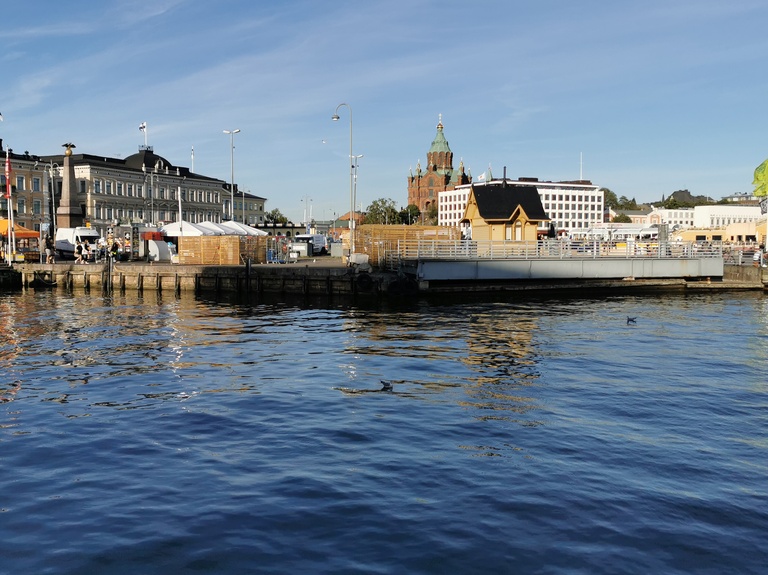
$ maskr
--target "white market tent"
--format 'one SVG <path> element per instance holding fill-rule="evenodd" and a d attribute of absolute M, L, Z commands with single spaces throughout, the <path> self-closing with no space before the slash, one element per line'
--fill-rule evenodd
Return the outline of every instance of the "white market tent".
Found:
<path fill-rule="evenodd" d="M 182 221 L 184 222 L 172 222 L 161 227 L 160 230 L 163 234 L 170 237 L 191 236 L 216 235 L 221 235 L 221 231 L 217 233 L 190 222 Z"/>
<path fill-rule="evenodd" d="M 198 222 L 196 225 L 211 232 L 212 234 L 217 235 L 244 235 L 244 233 L 242 232 L 237 233 L 229 229 L 224 227 L 220 224 L 208 221 L 204 221 L 202 222 Z"/>
<path fill-rule="evenodd" d="M 225 221 L 220 224 L 220 226 L 232 230 L 237 230 L 233 233 L 243 233 L 250 236 L 264 236 L 269 235 L 263 231 L 247 225 L 234 221 L 229 221 Z"/>

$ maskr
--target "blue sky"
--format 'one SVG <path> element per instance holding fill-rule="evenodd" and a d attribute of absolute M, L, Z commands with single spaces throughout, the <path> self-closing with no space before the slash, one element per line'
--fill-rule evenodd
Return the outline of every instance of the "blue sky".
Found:
<path fill-rule="evenodd" d="M 351 105 L 354 153 L 361 154 L 357 198 L 364 207 L 377 198 L 390 198 L 403 207 L 407 200 L 407 174 L 426 158 L 440 113 L 457 168 L 460 158 L 476 177 L 490 165 L 494 176 L 531 176 L 549 180 L 585 178 L 637 201 L 652 201 L 681 188 L 717 199 L 731 193 L 752 192 L 753 169 L 768 157 L 765 123 L 767 105 L 768 5 L 764 0 L 647 0 L 643 2 L 581 0 L 367 1 L 281 0 L 119 0 L 12 3 L 3 6 L 1 31 L 0 136 L 12 149 L 42 155 L 61 152 L 61 143 L 73 141 L 79 152 L 126 158 L 144 142 L 139 123 L 148 122 L 148 144 L 173 164 L 190 166 L 193 146 L 195 172 L 230 180 L 230 139 L 221 130 L 240 128 L 235 138 L 235 181 L 295 221 L 301 221 L 305 205 L 311 205 L 314 218 L 325 219 L 349 211 L 349 112 L 342 107 L 339 122 L 330 121 L 338 103 Z"/>

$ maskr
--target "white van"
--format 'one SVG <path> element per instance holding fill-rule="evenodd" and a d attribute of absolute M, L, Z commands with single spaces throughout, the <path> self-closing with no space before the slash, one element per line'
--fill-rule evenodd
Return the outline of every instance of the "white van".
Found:
<path fill-rule="evenodd" d="M 299 234 L 294 237 L 293 243 L 312 243 L 313 247 L 313 255 L 324 255 L 328 253 L 327 244 L 327 240 L 326 236 L 319 234 Z"/>
<path fill-rule="evenodd" d="M 75 246 L 77 242 L 86 242 L 92 246 L 96 246 L 100 236 L 96 229 L 87 227 L 77 227 L 73 228 L 57 228 L 55 236 L 55 251 L 60 259 L 74 259 Z"/>

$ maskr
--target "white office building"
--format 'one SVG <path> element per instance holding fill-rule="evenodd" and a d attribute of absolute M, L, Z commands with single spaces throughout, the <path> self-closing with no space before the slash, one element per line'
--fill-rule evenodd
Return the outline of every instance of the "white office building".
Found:
<path fill-rule="evenodd" d="M 522 178 L 518 180 L 506 180 L 508 185 L 534 186 L 538 190 L 544 209 L 558 233 L 581 235 L 594 225 L 603 221 L 604 207 L 604 195 L 598 186 L 584 180 L 569 182 L 552 182 L 540 181 L 536 178 Z M 471 187 L 489 184 L 502 184 L 502 179 L 457 186 L 452 190 L 438 193 L 438 226 L 458 226 L 466 207 Z M 541 231 L 545 232 L 550 224 L 543 224 Z"/>
<path fill-rule="evenodd" d="M 694 227 L 694 208 L 678 208 L 674 209 L 658 208 L 654 207 L 650 214 L 647 217 L 647 225 L 667 224 L 670 230 L 675 229 L 684 229 Z"/>
<path fill-rule="evenodd" d="M 717 204 L 713 205 L 698 206 L 694 207 L 693 227 L 704 229 L 720 229 L 732 224 L 756 222 L 762 218 L 759 205 L 751 205 Z"/>

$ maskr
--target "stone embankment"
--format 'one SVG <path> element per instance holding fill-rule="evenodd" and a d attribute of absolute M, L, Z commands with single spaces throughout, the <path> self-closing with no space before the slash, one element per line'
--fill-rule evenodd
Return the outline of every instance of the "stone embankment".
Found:
<path fill-rule="evenodd" d="M 325 257 L 286 264 L 265 264 L 234 266 L 177 265 L 140 262 L 126 262 L 113 264 L 91 263 L 87 265 L 70 263 L 44 264 L 18 264 L 0 269 L 0 288 L 5 291 L 23 288 L 112 291 L 136 290 L 175 293 L 280 293 L 300 295 L 400 295 L 416 293 L 492 292 L 497 291 L 608 290 L 659 291 L 702 290 L 765 290 L 768 279 L 765 269 L 748 266 L 725 266 L 724 277 L 700 281 L 687 281 L 681 278 L 646 280 L 552 280 L 460 283 L 432 282 L 426 288 L 411 278 L 393 272 L 365 271 L 347 266 L 338 258 Z"/>

